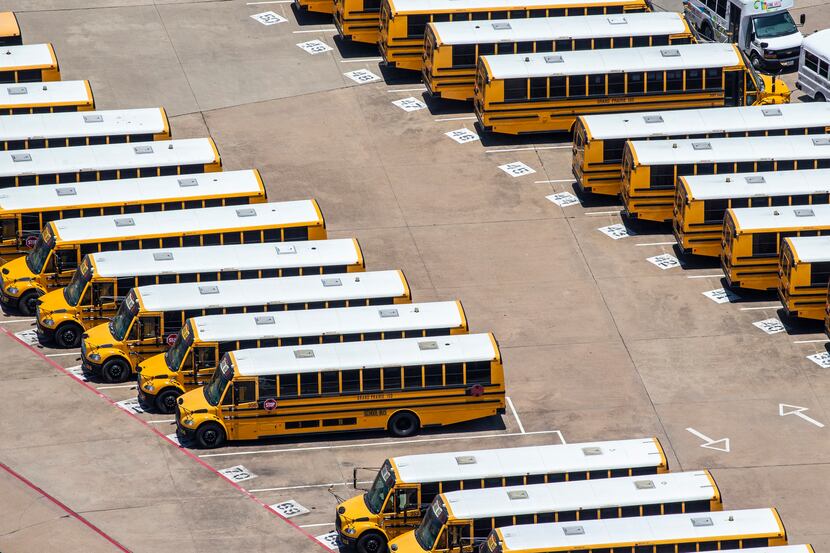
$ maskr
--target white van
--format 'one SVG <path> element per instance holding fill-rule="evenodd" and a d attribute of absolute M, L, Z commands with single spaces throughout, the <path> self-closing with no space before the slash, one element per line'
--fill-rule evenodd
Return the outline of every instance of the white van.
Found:
<path fill-rule="evenodd" d="M 796 87 L 811 98 L 817 101 L 826 101 L 830 96 L 830 77 L 828 71 L 830 56 L 830 28 L 817 32 L 805 38 L 803 42 L 802 52 L 800 56 Z"/>
<path fill-rule="evenodd" d="M 794 68 L 798 62 L 803 37 L 788 10 L 794 6 L 794 0 L 683 0 L 685 15 L 703 39 L 719 42 L 734 42 L 749 58 L 755 68 L 776 71 Z M 800 23 L 805 23 L 803 14 Z"/>

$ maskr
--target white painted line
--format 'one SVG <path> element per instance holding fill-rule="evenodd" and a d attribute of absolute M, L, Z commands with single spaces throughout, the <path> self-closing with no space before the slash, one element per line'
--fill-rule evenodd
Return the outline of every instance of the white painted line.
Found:
<path fill-rule="evenodd" d="M 533 147 L 503 149 L 485 150 L 485 153 L 503 153 L 507 152 L 528 151 L 550 150 L 555 149 L 570 149 L 573 147 L 570 145 L 563 145 L 561 146 Z"/>
<path fill-rule="evenodd" d="M 80 356 L 80 350 L 75 352 L 58 353 L 52 354 L 46 354 L 45 357 L 51 358 L 56 357 L 71 356 L 73 355 Z"/>
<path fill-rule="evenodd" d="M 330 526 L 334 526 L 334 523 L 329 522 L 331 523 L 319 523 L 313 524 L 299 525 L 300 528 L 308 528 L 317 527 Z"/>
<path fill-rule="evenodd" d="M 809 408 L 786 404 L 779 404 L 779 415 L 781 416 L 794 415 L 809 423 L 821 428 L 825 426 L 824 424 L 804 414 Z"/>
<path fill-rule="evenodd" d="M 780 307 L 780 303 L 779 305 L 768 306 L 750 307 L 741 308 L 740 310 L 743 311 L 764 310 L 771 309 L 776 309 Z"/>
<path fill-rule="evenodd" d="M 268 1 L 263 1 L 247 2 L 246 5 L 252 5 L 273 4 L 289 4 L 294 2 L 294 0 L 266 0 Z"/>
<path fill-rule="evenodd" d="M 300 30 L 294 31 L 291 33 L 296 34 L 310 33 L 321 32 L 337 32 L 337 28 L 325 28 L 327 29 L 307 30 Z"/>
<path fill-rule="evenodd" d="M 380 61 L 383 59 L 380 57 L 375 57 L 371 58 L 349 59 L 347 59 L 339 60 L 343 63 L 360 63 L 367 62 Z M 422 88 L 420 89 L 417 90 L 426 90 Z"/>
<path fill-rule="evenodd" d="M 476 440 L 492 438 L 553 434 L 558 434 L 563 443 L 565 443 L 560 430 L 549 430 L 547 431 L 538 431 L 522 433 L 505 433 L 485 435 L 453 436 L 449 437 L 421 439 L 401 440 L 392 440 L 380 442 L 366 442 L 351 444 L 344 444 L 325 446 L 314 446 L 278 449 L 246 451 L 209 454 L 200 455 L 199 458 L 223 457 L 243 455 L 249 455 L 275 453 L 289 453 L 320 450 L 346 449 L 378 446 L 385 447 L 391 446 L 402 443 L 412 444 L 464 440 L 472 439 Z"/>
<path fill-rule="evenodd" d="M 392 93 L 401 92 L 410 92 L 423 91 L 427 90 L 423 87 L 419 87 L 419 88 L 397 89 L 389 89 L 386 91 Z"/>
<path fill-rule="evenodd" d="M 345 482 L 341 483 L 336 483 L 317 484 L 305 485 L 301 485 L 282 487 L 255 489 L 248 490 L 249 492 L 254 493 L 263 492 L 282 491 L 317 488 L 343 487 L 347 487 L 351 485 L 351 482 Z M 357 484 L 370 484 L 374 481 L 358 481 Z"/>
<path fill-rule="evenodd" d="M 133 388 L 137 387 L 137 384 L 133 383 L 133 384 L 115 385 L 105 386 L 101 386 L 95 388 L 98 390 L 114 389 L 127 388 Z"/>
<path fill-rule="evenodd" d="M 574 179 L 558 179 L 554 180 L 546 180 L 534 181 L 535 184 L 551 183 L 551 184 L 555 183 L 559 183 L 574 182 Z"/>
<path fill-rule="evenodd" d="M 694 275 L 688 276 L 686 277 L 690 279 L 707 278 L 718 278 L 723 277 L 723 273 L 718 273 L 720 274 L 704 275 Z"/>
<path fill-rule="evenodd" d="M 700 447 L 726 452 L 730 452 L 730 439 L 726 438 L 715 440 L 712 439 L 691 427 L 687 427 L 686 430 L 697 437 L 704 441 L 706 443 L 701 444 Z M 723 445 L 716 445 L 721 444 Z"/>
<path fill-rule="evenodd" d="M 162 420 L 155 420 L 147 421 L 149 425 L 150 424 L 157 424 L 174 423 L 176 419 L 166 419 Z"/>
<path fill-rule="evenodd" d="M 526 434 L 525 430 L 517 413 L 513 403 L 510 397 L 506 397 L 506 401 L 509 406 L 512 413 L 518 425 L 521 434 Z"/>
<path fill-rule="evenodd" d="M 474 120 L 478 119 L 474 116 L 470 117 L 464 116 L 466 117 L 460 117 L 442 118 L 436 119 L 433 121 L 440 122 L 453 121 L 470 120 Z"/>
<path fill-rule="evenodd" d="M 671 241 L 667 242 L 663 242 L 645 243 L 640 243 L 634 245 L 640 247 L 647 246 L 654 246 L 671 245 L 675 244 L 675 241 Z"/>
<path fill-rule="evenodd" d="M 817 343 L 826 342 L 829 340 L 825 339 L 817 339 L 813 340 L 803 340 L 795 341 L 792 343 L 798 344 L 813 343 Z"/>
<path fill-rule="evenodd" d="M 16 319 L 0 321 L 0 324 L 10 324 L 23 322 L 27 322 L 32 323 L 36 319 L 32 318 L 23 318 L 19 319 Z"/>
<path fill-rule="evenodd" d="M 583 214 L 588 215 L 601 215 L 618 214 L 622 211 L 620 210 L 614 210 L 612 211 L 591 212 L 586 212 Z"/>

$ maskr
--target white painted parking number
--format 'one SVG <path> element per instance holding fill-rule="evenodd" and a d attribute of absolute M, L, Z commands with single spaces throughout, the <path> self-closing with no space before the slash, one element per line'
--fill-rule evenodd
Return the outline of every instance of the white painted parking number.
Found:
<path fill-rule="evenodd" d="M 623 224 L 615 224 L 604 227 L 601 227 L 597 229 L 599 231 L 613 239 L 616 240 L 628 237 L 632 235 L 628 230 Z"/>
<path fill-rule="evenodd" d="M 219 470 L 219 473 L 226 477 L 228 479 L 233 482 L 239 482 L 249 480 L 254 478 L 257 476 L 242 465 L 235 466 Z"/>
<path fill-rule="evenodd" d="M 316 537 L 316 539 L 324 545 L 331 550 L 336 551 L 340 551 L 340 544 L 337 532 L 335 530 L 330 532 Z"/>
<path fill-rule="evenodd" d="M 345 76 L 359 84 L 361 84 L 380 81 L 382 78 L 366 69 L 360 69 L 344 73 Z"/>
<path fill-rule="evenodd" d="M 290 518 L 311 512 L 306 508 L 298 503 L 294 500 L 289 500 L 284 502 L 270 505 L 270 508 L 277 512 L 285 518 Z"/>
<path fill-rule="evenodd" d="M 459 129 L 447 132 L 444 134 L 455 141 L 460 144 L 466 143 L 478 140 L 481 138 L 475 133 L 466 128 Z"/>
<path fill-rule="evenodd" d="M 720 288 L 704 292 L 702 294 L 718 304 L 721 304 L 729 302 L 733 302 L 740 299 L 740 296 L 739 296 L 730 290 L 723 288 Z"/>
<path fill-rule="evenodd" d="M 675 256 L 668 254 L 662 254 L 647 258 L 647 262 L 648 261 L 658 267 L 662 270 L 666 270 L 672 268 L 680 266 L 679 260 Z"/>
<path fill-rule="evenodd" d="M 426 104 L 416 98 L 412 97 L 406 98 L 390 102 L 394 105 L 407 112 L 417 111 L 427 108 Z"/>
<path fill-rule="evenodd" d="M 251 15 L 250 17 L 264 25 L 268 26 L 280 23 L 286 22 L 288 20 L 283 17 L 279 15 L 272 11 L 267 11 L 257 14 Z"/>
<path fill-rule="evenodd" d="M 310 54 L 314 55 L 322 53 L 333 50 L 329 45 L 317 39 L 305 42 L 296 44 L 299 47 Z"/>
<path fill-rule="evenodd" d="M 775 317 L 751 323 L 756 327 L 768 334 L 774 334 L 786 331 L 786 329 L 782 322 L 777 318 Z"/>
<path fill-rule="evenodd" d="M 68 367 L 66 370 L 70 375 L 79 380 L 83 382 L 87 382 L 88 380 L 84 374 L 83 369 L 81 365 L 76 365 L 78 366 Z"/>
<path fill-rule="evenodd" d="M 807 356 L 807 358 L 821 367 L 826 369 L 830 368 L 830 352 L 823 352 Z"/>
<path fill-rule="evenodd" d="M 39 341 L 36 329 L 35 330 L 30 329 L 17 332 L 13 335 L 26 344 L 30 346 L 39 346 Z"/>
<path fill-rule="evenodd" d="M 522 162 L 513 162 L 507 164 L 498 166 L 498 168 L 505 172 L 509 175 L 513 177 L 518 177 L 531 174 L 536 173 L 536 171 Z"/>
<path fill-rule="evenodd" d="M 137 398 L 133 398 L 116 402 L 116 404 L 119 408 L 123 409 L 128 412 L 135 414 L 140 414 L 145 412 L 140 406 Z"/>
<path fill-rule="evenodd" d="M 561 207 L 566 207 L 580 204 L 579 199 L 573 194 L 569 192 L 560 192 L 546 196 L 546 199 L 557 205 Z"/>

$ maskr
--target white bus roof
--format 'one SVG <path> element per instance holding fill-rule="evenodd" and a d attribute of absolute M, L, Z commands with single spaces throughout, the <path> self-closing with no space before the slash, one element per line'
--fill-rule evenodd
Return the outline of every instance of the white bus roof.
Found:
<path fill-rule="evenodd" d="M 390 306 L 373 306 L 294 311 L 201 316 L 190 319 L 191 327 L 200 341 L 206 342 L 328 335 L 340 335 L 428 329 L 457 329 L 466 323 L 460 302 L 454 301 L 404 304 Z"/>
<path fill-rule="evenodd" d="M 489 68 L 491 77 L 497 79 L 522 78 L 569 75 L 602 74 L 617 72 L 671 70 L 693 68 L 729 67 L 741 64 L 742 59 L 734 45 L 718 43 L 680 45 L 581 51 L 567 51 L 552 53 L 540 53 L 489 55 L 481 57 Z"/>
<path fill-rule="evenodd" d="M 44 114 L 25 114 L 0 116 L 0 141 L 61 138 L 159 134 L 169 130 L 166 114 L 163 108 L 143 108 L 120 110 L 72 112 L 60 112 Z"/>
<path fill-rule="evenodd" d="M 33 149 L 0 152 L 0 177 L 37 174 L 71 173 L 81 171 L 99 171 L 132 168 L 219 163 L 219 158 L 212 139 L 208 138 L 168 140 L 159 141 Z"/>
<path fill-rule="evenodd" d="M 656 475 L 588 480 L 454 491 L 442 494 L 446 506 L 456 519 L 476 519 L 538 513 L 592 510 L 603 508 L 697 501 L 711 501 L 720 498 L 708 471 L 667 473 Z"/>
<path fill-rule="evenodd" d="M 357 264 L 362 258 L 357 241 L 353 239 L 258 243 L 247 244 L 113 251 L 90 254 L 95 272 L 100 277 L 116 278 L 126 276 L 181 274 L 222 271 L 239 271 L 278 268 L 347 266 Z"/>
<path fill-rule="evenodd" d="M 718 133 L 725 132 L 769 130 L 787 128 L 802 128 L 830 126 L 830 104 L 822 102 L 784 104 L 772 106 L 749 106 L 674 110 L 628 113 L 585 115 L 581 117 L 591 140 L 625 139 Z"/>
<path fill-rule="evenodd" d="M 189 234 L 197 232 L 221 232 L 260 227 L 291 225 L 319 222 L 319 218 L 314 200 L 262 203 L 238 206 L 229 206 L 116 215 L 85 217 L 58 220 L 50 223 L 58 240 L 64 242 L 94 242 L 109 239 Z"/>
<path fill-rule="evenodd" d="M 670 35 L 688 32 L 683 16 L 675 12 L 644 12 L 613 15 L 593 15 L 585 16 L 511 19 L 507 20 L 440 22 L 432 24 L 439 45 L 472 44 L 544 40 L 593 38 L 622 36 L 663 35 Z"/>
<path fill-rule="evenodd" d="M 830 261 L 830 236 L 818 236 L 814 237 L 789 237 L 786 239 L 790 242 L 792 251 L 794 252 L 798 263 L 826 262 Z"/>
<path fill-rule="evenodd" d="M 64 81 L 42 82 L 0 85 L 0 105 L 11 107 L 18 106 L 35 106 L 39 105 L 46 106 L 68 104 L 76 104 L 84 102 L 91 102 L 93 99 L 89 82 L 85 80 L 76 80 L 74 81 Z"/>
<path fill-rule="evenodd" d="M 257 170 L 235 171 L 97 181 L 90 181 L 67 184 L 11 187 L 0 189 L 0 212 L 47 211 L 70 207 L 114 204 L 118 205 L 180 200 L 186 201 L 194 197 L 211 198 L 252 194 L 259 192 L 264 196 L 264 191 Z M 89 222 L 91 216 L 84 219 Z"/>
<path fill-rule="evenodd" d="M 780 136 L 730 138 L 667 140 L 637 140 L 627 142 L 634 155 L 636 165 L 673 165 L 678 164 L 786 160 L 830 158 L 830 134 L 820 135 Z"/>
<path fill-rule="evenodd" d="M 830 227 L 830 204 L 817 204 L 815 205 L 744 208 L 731 208 L 737 232 L 752 232 L 750 231 L 795 227 Z"/>
<path fill-rule="evenodd" d="M 47 43 L 42 44 L 29 44 L 0 47 L 0 71 L 57 66 L 57 62 L 52 45 Z"/>
<path fill-rule="evenodd" d="M 239 375 L 248 376 L 290 374 L 334 370 L 342 370 L 385 367 L 485 361 L 494 361 L 498 356 L 491 333 L 465 334 L 425 338 L 416 338 L 265 348 L 235 350 L 229 353 Z"/>
<path fill-rule="evenodd" d="M 581 471 L 625 469 L 632 468 L 656 468 L 665 465 L 665 456 L 656 438 L 639 438 L 635 439 L 580 443 L 450 452 L 402 456 L 389 459 L 395 467 L 399 480 L 407 483 L 448 481 L 531 474 L 555 474 Z"/>
<path fill-rule="evenodd" d="M 151 285 L 132 288 L 140 299 L 145 311 L 167 311 L 260 305 L 318 302 L 368 298 L 397 298 L 409 293 L 403 273 L 399 271 L 365 272 L 239 280 L 192 283 Z"/>
<path fill-rule="evenodd" d="M 701 200 L 790 195 L 802 195 L 820 193 L 830 193 L 830 169 L 811 169 L 807 170 L 779 171 L 687 176 L 679 177 L 686 181 L 690 199 Z"/>
<path fill-rule="evenodd" d="M 400 14 L 406 12 L 425 12 L 430 13 L 444 11 L 461 12 L 473 10 L 494 10 L 498 11 L 514 9 L 530 9 L 541 6 L 549 7 L 588 6 L 586 7 L 626 4 L 632 4 L 635 0 L 389 0 L 390 7 L 393 14 Z"/>
<path fill-rule="evenodd" d="M 815 53 L 825 56 L 830 56 L 830 29 L 823 29 L 805 37 L 802 42 L 802 46 Z"/>
<path fill-rule="evenodd" d="M 783 532 L 783 528 L 774 509 L 767 508 L 653 516 L 570 522 L 507 526 L 495 530 L 500 536 L 504 552 L 533 549 L 585 548 L 589 546 L 593 549 L 616 545 L 634 543 L 639 544 L 656 542 L 669 543 L 708 538 L 730 538 Z"/>

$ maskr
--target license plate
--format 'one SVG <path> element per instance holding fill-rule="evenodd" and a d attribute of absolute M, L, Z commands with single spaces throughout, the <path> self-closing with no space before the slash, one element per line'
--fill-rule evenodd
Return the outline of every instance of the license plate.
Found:
<path fill-rule="evenodd" d="M 794 60 L 789 60 L 791 61 L 786 61 L 782 62 L 782 66 L 791 66 L 794 64 Z"/>

